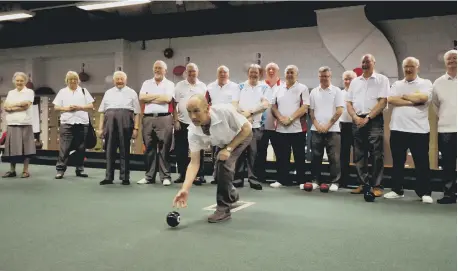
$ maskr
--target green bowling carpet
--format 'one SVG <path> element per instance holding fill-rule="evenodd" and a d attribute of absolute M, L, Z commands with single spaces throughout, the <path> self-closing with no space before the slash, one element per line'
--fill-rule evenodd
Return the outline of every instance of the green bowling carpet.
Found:
<path fill-rule="evenodd" d="M 131 172 L 132 185 L 126 187 L 119 184 L 104 186 L 97 184 L 104 178 L 104 169 L 87 169 L 88 179 L 74 177 L 74 168 L 70 167 L 64 179 L 54 180 L 55 167 L 31 165 L 29 179 L 16 178 L 0 179 L 0 271 L 125 271 L 147 270 L 156 271 L 259 271 L 320 270 L 341 271 L 410 271 L 448 271 L 457 270 L 457 240 L 456 205 L 422 204 L 411 191 L 401 200 L 386 200 L 378 197 L 374 203 L 366 203 L 361 195 L 351 195 L 348 190 L 325 194 L 315 191 L 310 193 L 294 188 L 273 189 L 265 185 L 263 192 L 244 187 L 240 190 L 241 200 L 253 204 L 233 213 L 231 220 L 218 224 L 208 224 L 206 218 L 211 212 L 208 207 L 215 204 L 215 186 L 208 183 L 200 187 L 194 186 L 191 191 L 188 208 L 181 210 L 181 224 L 172 230 L 165 222 L 166 214 L 171 211 L 172 199 L 180 186 L 164 187 L 160 184 L 138 186 L 135 182 L 143 177 L 143 172 Z M 1 164 L 1 175 L 9 169 L 9 165 Z M 18 165 L 16 173 L 21 174 L 22 165 Z M 435 201 L 441 194 L 433 194 Z"/>

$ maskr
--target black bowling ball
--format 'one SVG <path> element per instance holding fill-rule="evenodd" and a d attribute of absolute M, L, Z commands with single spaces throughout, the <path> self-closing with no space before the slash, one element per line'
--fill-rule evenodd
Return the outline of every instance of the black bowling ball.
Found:
<path fill-rule="evenodd" d="M 180 223 L 180 214 L 178 212 L 174 211 L 169 213 L 168 212 L 166 219 L 167 224 L 171 227 L 175 227 L 179 225 Z"/>

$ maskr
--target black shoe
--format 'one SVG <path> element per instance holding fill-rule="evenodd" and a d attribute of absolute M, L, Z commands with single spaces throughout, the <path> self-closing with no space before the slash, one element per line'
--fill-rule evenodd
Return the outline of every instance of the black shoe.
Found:
<path fill-rule="evenodd" d="M 233 182 L 234 187 L 239 188 L 243 188 L 244 186 L 244 182 L 242 181 L 236 181 L 238 182 Z"/>
<path fill-rule="evenodd" d="M 100 185 L 104 185 L 113 184 L 113 181 L 111 180 L 104 180 L 99 183 Z"/>
<path fill-rule="evenodd" d="M 456 199 L 457 201 L 456 197 L 445 196 L 441 199 L 438 199 L 437 202 L 439 204 L 456 204 Z"/>
<path fill-rule="evenodd" d="M 216 185 L 218 183 L 216 182 L 218 181 L 214 180 L 210 182 L 212 183 L 210 184 Z"/>
<path fill-rule="evenodd" d="M 205 181 L 204 177 L 199 177 L 195 179 L 193 183 L 195 185 L 200 186 L 205 183 L 206 183 L 206 179 Z"/>
<path fill-rule="evenodd" d="M 128 180 L 123 180 L 121 184 L 124 185 L 130 185 L 130 181 Z"/>
<path fill-rule="evenodd" d="M 173 182 L 176 183 L 184 183 L 184 178 L 178 177 L 180 178 L 178 178 Z"/>
<path fill-rule="evenodd" d="M 76 176 L 79 177 L 87 178 L 88 176 L 88 174 L 86 174 L 83 172 L 76 172 Z"/>
<path fill-rule="evenodd" d="M 255 183 L 249 182 L 251 188 L 257 190 L 261 190 L 263 189 L 261 184 L 257 183 Z"/>

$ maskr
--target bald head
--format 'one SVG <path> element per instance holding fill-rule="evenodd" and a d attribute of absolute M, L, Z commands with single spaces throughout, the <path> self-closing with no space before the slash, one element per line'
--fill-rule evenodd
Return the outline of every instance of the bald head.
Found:
<path fill-rule="evenodd" d="M 190 97 L 187 103 L 187 109 L 189 116 L 191 119 L 194 125 L 198 126 L 207 124 L 210 122 L 209 107 L 207 100 L 204 95 L 200 94 L 195 94 Z"/>
<path fill-rule="evenodd" d="M 195 94 L 190 97 L 187 103 L 187 107 L 189 108 L 190 106 L 195 107 L 207 107 L 208 105 L 207 99 L 203 95 L 199 94 Z"/>

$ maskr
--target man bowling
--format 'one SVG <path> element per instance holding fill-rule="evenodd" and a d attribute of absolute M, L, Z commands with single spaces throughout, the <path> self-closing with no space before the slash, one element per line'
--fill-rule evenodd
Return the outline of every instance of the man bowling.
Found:
<path fill-rule="evenodd" d="M 187 110 L 192 122 L 188 129 L 188 138 L 191 155 L 191 160 L 187 168 L 185 180 L 180 191 L 178 192 L 173 201 L 174 206 L 180 208 L 186 207 L 189 193 L 191 187 L 199 170 L 200 164 L 200 151 L 211 146 L 218 146 L 219 150 L 215 164 L 215 175 L 218 180 L 217 187 L 217 207 L 215 212 L 208 217 L 208 223 L 214 223 L 221 222 L 231 218 L 230 206 L 239 200 L 238 192 L 232 183 L 234 177 L 236 161 L 251 141 L 253 136 L 251 124 L 245 117 L 238 113 L 232 105 L 226 104 L 213 105 L 211 108 L 203 95 L 197 94 L 191 97 L 187 103 Z"/>

